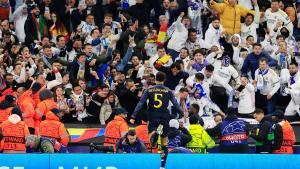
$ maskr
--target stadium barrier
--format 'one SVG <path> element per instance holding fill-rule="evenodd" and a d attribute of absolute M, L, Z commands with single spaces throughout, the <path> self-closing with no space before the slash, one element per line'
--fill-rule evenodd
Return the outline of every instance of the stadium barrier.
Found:
<path fill-rule="evenodd" d="M 0 169 L 159 169 L 160 162 L 160 158 L 159 154 L 0 154 Z M 241 169 L 252 169 L 256 168 L 263 169 L 275 169 L 298 168 L 300 165 L 300 155 L 268 155 L 246 154 L 170 154 L 167 161 L 166 169 Z"/>

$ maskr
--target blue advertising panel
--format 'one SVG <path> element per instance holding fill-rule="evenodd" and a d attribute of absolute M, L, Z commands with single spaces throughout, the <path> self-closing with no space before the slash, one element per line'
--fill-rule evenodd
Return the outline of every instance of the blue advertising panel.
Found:
<path fill-rule="evenodd" d="M 160 156 L 157 154 L 101 154 L 54 154 L 50 156 L 50 168 L 53 169 L 159 169 L 160 165 Z"/>
<path fill-rule="evenodd" d="M 160 158 L 159 154 L 49 154 L 0 154 L 0 169 L 160 169 Z M 167 161 L 166 169 L 241 169 L 280 169 L 299 168 L 300 164 L 300 155 L 277 155 L 237 154 L 236 155 L 230 154 L 169 154 Z"/>
<path fill-rule="evenodd" d="M 166 168 L 167 169 L 223 169 L 285 169 L 296 168 L 300 166 L 300 155 L 269 155 L 260 154 L 262 155 L 256 154 L 179 154 L 170 154 L 167 161 Z"/>
<path fill-rule="evenodd" d="M 49 169 L 49 154 L 0 154 L 0 169 Z"/>

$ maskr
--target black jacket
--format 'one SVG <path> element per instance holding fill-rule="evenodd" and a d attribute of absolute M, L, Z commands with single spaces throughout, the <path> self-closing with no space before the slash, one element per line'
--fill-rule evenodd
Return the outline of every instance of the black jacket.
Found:
<path fill-rule="evenodd" d="M 176 147 L 185 147 L 186 144 L 192 140 L 192 138 L 189 132 L 186 128 L 182 127 L 181 127 L 178 129 L 171 127 L 168 132 L 169 146 Z"/>
<path fill-rule="evenodd" d="M 272 126 L 273 124 L 270 117 L 264 117 L 260 123 L 257 129 L 249 135 L 257 141 L 256 148 L 256 153 L 260 153 L 265 152 L 271 153 L 272 151 L 272 141 L 270 140 L 268 140 L 268 135 L 271 134 Z"/>
<path fill-rule="evenodd" d="M 25 37 L 25 43 L 28 47 L 30 45 L 35 41 L 33 40 L 38 40 L 38 34 L 36 24 L 33 17 L 35 16 L 31 15 L 28 15 L 27 19 L 26 20 L 24 25 Z M 49 32 L 47 20 L 44 17 L 45 22 L 46 22 L 45 24 L 47 32 L 47 35 L 50 35 Z"/>
<path fill-rule="evenodd" d="M 187 78 L 189 77 L 189 74 L 187 72 L 181 71 L 176 75 L 174 76 L 172 73 L 170 68 L 168 67 L 162 67 L 164 66 L 159 67 L 154 63 L 155 68 L 159 71 L 161 71 L 165 73 L 166 75 L 166 80 L 164 84 L 167 87 L 172 90 L 175 90 L 176 86 L 179 84 L 180 80 L 183 80 L 183 83 L 185 83 Z"/>
<path fill-rule="evenodd" d="M 119 99 L 121 105 L 125 110 L 129 112 L 128 117 L 129 118 L 130 118 L 132 113 L 133 113 L 136 106 L 137 106 L 137 102 L 138 104 L 140 98 L 138 96 L 138 90 L 136 90 L 133 92 L 128 89 L 125 86 L 124 88 L 120 90 Z"/>
<path fill-rule="evenodd" d="M 137 19 L 138 19 L 139 23 L 139 25 L 141 25 L 148 24 L 149 22 L 149 17 L 150 19 L 149 14 L 150 12 L 148 4 L 144 3 L 138 3 L 134 5 L 129 8 L 129 14 L 133 17 Z"/>
<path fill-rule="evenodd" d="M 71 65 L 70 70 L 70 81 L 73 85 L 77 79 L 77 75 L 79 70 L 79 66 L 80 67 L 77 61 L 78 60 L 74 60 Z M 89 62 L 85 62 L 85 67 L 84 78 L 86 81 L 90 81 L 92 79 L 92 75 L 90 73 L 90 67 L 88 63 Z"/>
<path fill-rule="evenodd" d="M 249 153 L 248 148 L 248 144 L 244 145 L 228 146 L 223 146 L 221 143 L 220 146 L 220 153 Z M 215 137 L 221 138 L 222 137 L 222 133 L 221 124 L 218 124 L 217 126 L 212 129 L 208 129 L 207 132 L 210 136 Z M 234 120 L 238 120 L 237 116 L 235 115 L 229 115 L 223 120 L 225 121 Z M 250 127 L 249 123 L 245 122 L 245 129 L 248 134 L 251 127 Z"/>

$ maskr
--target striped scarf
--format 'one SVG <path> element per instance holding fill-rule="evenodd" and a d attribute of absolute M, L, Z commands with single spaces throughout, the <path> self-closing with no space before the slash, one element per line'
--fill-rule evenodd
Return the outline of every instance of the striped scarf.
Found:
<path fill-rule="evenodd" d="M 47 36 L 48 36 L 47 25 L 46 27 L 46 22 L 42 15 L 39 15 L 39 16 L 38 20 L 37 17 L 33 15 L 33 18 L 37 29 L 37 33 L 41 35 L 40 36 L 41 38 Z"/>

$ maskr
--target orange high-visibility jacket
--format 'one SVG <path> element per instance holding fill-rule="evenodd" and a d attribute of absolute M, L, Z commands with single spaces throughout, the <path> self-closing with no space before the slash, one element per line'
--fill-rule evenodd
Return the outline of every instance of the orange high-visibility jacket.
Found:
<path fill-rule="evenodd" d="M 35 131 L 39 131 L 39 126 L 43 116 L 45 116 L 45 114 L 49 111 L 54 108 L 58 108 L 57 104 L 55 103 L 54 99 L 50 98 L 52 99 L 48 99 L 41 101 L 43 102 L 38 103 L 36 108 L 35 111 L 34 119 L 35 121 Z"/>
<path fill-rule="evenodd" d="M 17 103 L 18 107 L 19 106 L 22 113 L 23 120 L 28 126 L 28 127 L 32 128 L 36 127 L 34 125 L 34 121 L 35 109 L 36 105 L 32 97 L 32 92 L 33 91 L 29 90 L 25 92 L 18 98 Z"/>
<path fill-rule="evenodd" d="M 113 120 L 107 124 L 106 129 L 105 127 L 104 140 L 104 146 L 115 146 L 115 145 L 119 139 L 127 133 L 129 129 L 128 125 L 125 120 L 121 117 L 119 116 L 115 116 Z"/>
<path fill-rule="evenodd" d="M 69 141 L 69 137 L 70 137 L 63 123 L 61 123 L 59 119 L 53 112 L 49 111 L 46 114 L 46 120 L 42 121 L 40 124 L 39 131 L 39 135 L 43 137 L 52 138 L 50 139 L 55 139 L 62 144 L 62 145 L 67 146 Z"/>
<path fill-rule="evenodd" d="M 29 131 L 27 126 L 25 122 L 21 121 L 20 121 L 15 124 L 10 121 L 11 120 L 6 120 L 0 125 L 2 132 L 3 138 L 1 141 L 1 149 L 4 150 L 23 151 L 27 150 L 26 149 L 25 142 L 26 137 L 29 135 Z M 12 115 L 9 117 L 14 116 L 18 116 L 16 115 Z"/>
<path fill-rule="evenodd" d="M 290 124 L 289 122 L 284 120 L 285 121 L 280 122 L 279 124 L 281 125 L 283 134 L 283 141 L 281 146 L 279 150 L 276 150 L 272 153 L 279 154 L 293 154 L 293 146 L 296 140 L 295 137 L 294 130 Z"/>
<path fill-rule="evenodd" d="M 0 109 L 0 123 L 1 123 L 7 120 L 10 115 L 11 115 L 11 110 L 12 112 L 13 107 L 8 107 L 10 108 L 7 108 L 3 110 Z"/>

